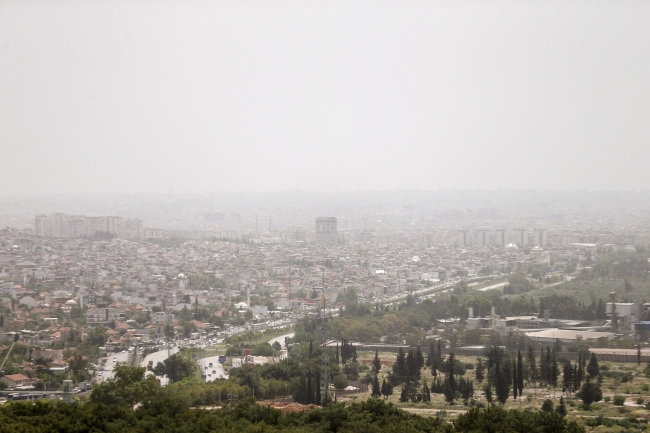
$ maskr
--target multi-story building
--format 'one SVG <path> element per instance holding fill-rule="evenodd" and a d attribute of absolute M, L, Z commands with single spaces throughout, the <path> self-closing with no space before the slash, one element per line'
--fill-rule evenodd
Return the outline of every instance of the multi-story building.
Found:
<path fill-rule="evenodd" d="M 546 229 L 540 228 L 538 228 L 533 230 L 533 239 L 534 245 L 542 248 L 546 248 Z"/>
<path fill-rule="evenodd" d="M 106 323 L 110 322 L 114 320 L 125 321 L 125 314 L 122 310 L 115 308 L 96 308 L 88 311 L 86 314 L 87 323 L 92 325 L 93 324 L 97 324 Z"/>
<path fill-rule="evenodd" d="M 516 243 L 518 247 L 523 249 L 527 246 L 528 242 L 528 234 L 526 230 L 527 229 L 517 229 L 515 230 L 514 231 L 514 243 Z"/>
<path fill-rule="evenodd" d="M 58 213 L 53 215 L 51 220 L 52 234 L 54 236 L 68 236 L 68 215 L 62 213 Z"/>
<path fill-rule="evenodd" d="M 38 236 L 51 236 L 52 234 L 51 220 L 49 216 L 45 215 L 37 215 L 35 218 L 35 234 Z"/>
<path fill-rule="evenodd" d="M 497 229 L 495 232 L 495 242 L 497 246 L 504 248 L 508 245 L 508 238 L 507 231 L 504 229 Z"/>
<path fill-rule="evenodd" d="M 86 235 L 85 224 L 85 217 L 81 216 L 69 216 L 67 222 L 67 237 L 80 237 Z"/>
<path fill-rule="evenodd" d="M 337 218 L 333 217 L 317 217 L 315 226 L 316 236 L 316 241 L 317 245 L 322 246 L 333 246 L 337 244 L 338 233 L 337 228 Z"/>
<path fill-rule="evenodd" d="M 458 247 L 460 248 L 464 248 L 470 245 L 470 235 L 468 230 L 464 229 L 459 229 L 458 232 Z"/>
<path fill-rule="evenodd" d="M 486 247 L 489 243 L 489 233 L 487 229 L 483 228 L 478 230 L 477 229 L 476 244 L 477 248 L 482 248 Z"/>
<path fill-rule="evenodd" d="M 175 318 L 174 314 L 170 314 L 163 312 L 155 312 L 151 314 L 151 322 L 153 323 L 162 324 L 173 323 Z"/>
<path fill-rule="evenodd" d="M 45 236 L 78 237 L 86 236 L 89 237 L 94 237 L 99 233 L 109 234 L 113 237 L 127 238 L 132 239 L 141 239 L 143 235 L 142 221 L 138 219 L 132 218 L 125 219 L 118 216 L 83 216 L 67 215 L 60 212 L 49 217 L 45 215 L 37 215 L 35 218 L 35 234 Z"/>

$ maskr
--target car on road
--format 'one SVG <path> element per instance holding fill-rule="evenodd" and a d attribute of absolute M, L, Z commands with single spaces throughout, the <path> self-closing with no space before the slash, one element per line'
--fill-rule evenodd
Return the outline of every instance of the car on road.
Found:
<path fill-rule="evenodd" d="M 214 370 L 213 369 L 212 374 L 216 374 L 216 370 Z"/>

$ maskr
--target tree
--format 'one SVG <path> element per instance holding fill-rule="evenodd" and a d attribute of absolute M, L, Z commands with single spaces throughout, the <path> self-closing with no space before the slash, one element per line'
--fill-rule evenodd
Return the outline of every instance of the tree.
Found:
<path fill-rule="evenodd" d="M 508 376 L 508 367 L 505 362 L 503 368 L 500 364 L 498 360 L 494 368 L 496 369 L 495 388 L 497 400 L 502 404 L 506 404 L 505 403 L 509 397 L 510 391 L 510 382 Z"/>
<path fill-rule="evenodd" d="M 639 365 L 640 367 L 641 361 L 641 353 L 640 344 L 637 344 L 637 365 Z"/>
<path fill-rule="evenodd" d="M 477 381 L 482 382 L 484 379 L 484 373 L 485 367 L 483 363 L 482 358 L 479 358 L 478 361 L 475 371 L 475 376 L 477 380 Z"/>
<path fill-rule="evenodd" d="M 114 369 L 114 378 L 99 384 L 94 387 L 90 397 L 91 402 L 96 403 L 102 403 L 109 406 L 116 405 L 125 405 L 131 408 L 135 403 L 148 401 L 154 398 L 158 392 L 159 386 L 154 376 L 150 375 L 145 376 L 146 368 L 142 367 L 137 368 L 133 368 L 118 364 Z"/>
<path fill-rule="evenodd" d="M 560 402 L 556 409 L 556 412 L 563 417 L 565 417 L 567 413 L 566 405 L 565 405 L 563 397 L 561 397 L 560 400 Z"/>
<path fill-rule="evenodd" d="M 516 401 L 518 394 L 518 389 L 517 382 L 518 384 L 517 371 L 517 367 L 516 363 L 513 363 L 513 397 Z"/>
<path fill-rule="evenodd" d="M 336 375 L 333 378 L 332 382 L 335 388 L 340 390 L 346 388 L 349 384 L 349 382 L 347 378 L 344 374 L 340 373 Z"/>
<path fill-rule="evenodd" d="M 448 360 L 448 369 L 446 373 L 446 379 L 452 391 L 455 392 L 456 388 L 455 380 L 454 377 L 454 373 L 455 355 L 452 351 L 449 355 Z"/>
<path fill-rule="evenodd" d="M 393 394 L 393 388 L 391 384 L 384 379 L 382 383 L 381 392 L 386 400 L 389 396 Z"/>
<path fill-rule="evenodd" d="M 596 384 L 587 379 L 580 389 L 580 394 L 579 396 L 585 405 L 588 406 L 594 402 L 600 401 L 602 398 L 602 393 L 600 387 Z"/>
<path fill-rule="evenodd" d="M 587 372 L 590 378 L 594 378 L 599 375 L 599 367 L 597 359 L 595 353 L 592 353 L 587 368 Z"/>
<path fill-rule="evenodd" d="M 165 325 L 164 332 L 165 337 L 169 339 L 173 339 L 175 335 L 175 332 L 173 324 L 169 323 Z"/>
<path fill-rule="evenodd" d="M 448 377 L 445 381 L 443 389 L 443 394 L 446 401 L 449 405 L 453 405 L 455 396 L 455 392 L 450 383 L 450 382 Z"/>
<path fill-rule="evenodd" d="M 552 412 L 554 408 L 554 405 L 552 400 L 548 399 L 545 399 L 541 407 L 541 410 L 544 412 Z"/>
<path fill-rule="evenodd" d="M 158 376 L 166 375 L 172 382 L 176 382 L 184 378 L 189 376 L 194 372 L 195 366 L 194 362 L 184 358 L 183 356 L 177 353 L 164 360 L 163 362 L 156 365 L 153 370 L 154 374 Z"/>
<path fill-rule="evenodd" d="M 373 370 L 375 374 L 379 373 L 379 372 L 381 368 L 381 362 L 378 356 L 378 351 L 376 351 L 375 354 L 375 356 L 373 360 Z"/>
<path fill-rule="evenodd" d="M 488 403 L 488 404 L 492 405 L 493 403 L 493 399 L 492 386 L 489 382 L 485 382 L 482 387 L 485 397 Z"/>
<path fill-rule="evenodd" d="M 522 357 L 520 349 L 518 352 L 517 367 L 517 380 L 515 384 L 515 385 L 518 389 L 520 398 L 523 394 L 524 381 L 523 376 L 523 362 Z"/>
<path fill-rule="evenodd" d="M 422 401 L 426 403 L 430 402 L 431 398 L 430 394 L 430 390 L 426 381 L 425 379 L 424 382 L 421 393 L 422 397 Z"/>
<path fill-rule="evenodd" d="M 275 341 L 272 346 L 273 348 L 276 352 L 280 352 L 282 348 L 281 344 L 277 341 Z"/>
<path fill-rule="evenodd" d="M 371 392 L 372 397 L 379 397 L 381 394 L 381 390 L 377 375 L 375 375 L 374 378 L 372 386 L 372 394 Z"/>

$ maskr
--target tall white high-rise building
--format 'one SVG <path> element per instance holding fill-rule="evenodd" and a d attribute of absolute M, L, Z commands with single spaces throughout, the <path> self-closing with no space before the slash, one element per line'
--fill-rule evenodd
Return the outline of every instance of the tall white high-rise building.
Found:
<path fill-rule="evenodd" d="M 506 230 L 504 229 L 497 229 L 495 232 L 495 243 L 500 247 L 505 248 L 506 245 L 508 245 L 508 235 Z"/>
<path fill-rule="evenodd" d="M 458 247 L 460 248 L 464 248 L 470 245 L 471 241 L 470 240 L 470 234 L 468 230 L 464 229 L 459 229 L 458 232 Z"/>
<path fill-rule="evenodd" d="M 52 234 L 51 220 L 49 216 L 45 215 L 37 215 L 35 218 L 35 234 L 39 236 L 51 236 Z"/>
<path fill-rule="evenodd" d="M 337 243 L 338 234 L 337 227 L 337 218 L 333 217 L 317 217 L 315 225 L 316 237 L 316 241 L 317 245 L 322 246 L 335 246 Z"/>
<path fill-rule="evenodd" d="M 533 237 L 534 245 L 542 248 L 546 248 L 546 229 L 542 228 L 536 228 L 533 232 Z"/>
<path fill-rule="evenodd" d="M 489 243 L 489 234 L 488 229 L 484 228 L 482 228 L 477 230 L 476 237 L 476 247 L 480 249 L 486 247 Z"/>
<path fill-rule="evenodd" d="M 526 247 L 528 243 L 528 234 L 526 230 L 527 229 L 515 229 L 514 232 L 514 240 L 518 247 L 522 249 Z"/>
<path fill-rule="evenodd" d="M 61 213 L 57 213 L 52 216 L 51 224 L 52 230 L 52 236 L 68 236 L 68 215 Z"/>

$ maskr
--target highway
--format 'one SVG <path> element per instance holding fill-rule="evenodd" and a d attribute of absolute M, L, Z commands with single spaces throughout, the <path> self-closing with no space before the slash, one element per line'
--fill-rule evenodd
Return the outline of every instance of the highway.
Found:
<path fill-rule="evenodd" d="M 224 370 L 222 364 L 218 362 L 218 356 L 209 357 L 203 358 L 199 360 L 199 367 L 206 376 L 206 382 L 210 382 L 217 379 L 221 378 L 228 379 L 228 374 Z M 209 365 L 212 364 L 212 366 Z"/>
<path fill-rule="evenodd" d="M 98 383 L 100 383 L 107 380 L 112 379 L 114 375 L 113 368 L 117 363 L 128 363 L 130 353 L 126 352 L 120 352 L 106 358 L 106 362 L 104 366 L 100 367 L 100 373 L 98 373 L 97 379 Z M 101 371 L 101 368 L 102 368 L 106 371 Z M 116 362 L 113 362 L 114 357 Z M 101 366 L 101 359 L 100 364 Z"/>

